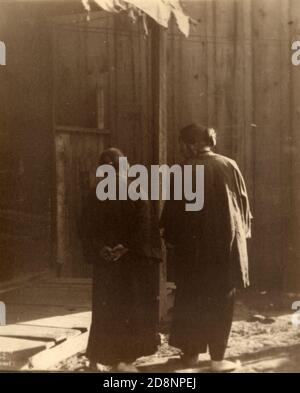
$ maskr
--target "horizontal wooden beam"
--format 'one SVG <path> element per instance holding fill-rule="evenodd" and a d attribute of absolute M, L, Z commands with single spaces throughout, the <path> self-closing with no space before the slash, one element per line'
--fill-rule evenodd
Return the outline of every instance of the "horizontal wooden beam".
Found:
<path fill-rule="evenodd" d="M 56 126 L 55 127 L 55 132 L 62 133 L 75 133 L 90 134 L 109 135 L 110 133 L 111 132 L 107 129 L 93 128 L 84 127 L 70 126 L 58 125 Z"/>
<path fill-rule="evenodd" d="M 54 366 L 70 357 L 75 355 L 86 350 L 88 342 L 89 333 L 87 332 L 73 338 L 69 338 L 64 342 L 48 350 L 44 350 L 29 358 L 28 363 L 21 370 L 40 370 L 44 371 L 54 367 Z"/>

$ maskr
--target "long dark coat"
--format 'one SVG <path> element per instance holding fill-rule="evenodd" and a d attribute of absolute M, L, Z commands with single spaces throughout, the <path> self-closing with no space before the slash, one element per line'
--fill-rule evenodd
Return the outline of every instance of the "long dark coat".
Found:
<path fill-rule="evenodd" d="M 114 364 L 121 361 L 133 361 L 138 357 L 152 354 L 157 350 L 158 340 L 158 268 L 161 255 L 161 246 L 158 225 L 155 221 L 150 202 L 146 201 L 109 201 L 101 202 L 96 199 L 96 193 L 92 191 L 83 215 L 83 247 L 85 255 L 88 261 L 93 264 L 93 289 L 92 322 L 87 352 L 88 357 L 93 361 L 104 364 Z M 103 246 L 115 247 L 119 243 L 130 250 L 119 262 L 106 262 L 100 256 L 100 251 Z"/>
<path fill-rule="evenodd" d="M 204 207 L 201 211 L 195 212 L 185 211 L 185 201 L 167 201 L 162 214 L 160 226 L 164 229 L 164 236 L 166 241 L 174 246 L 172 251 L 175 274 L 175 281 L 177 287 L 172 331 L 177 333 L 170 338 L 173 345 L 191 340 L 191 346 L 199 333 L 199 328 L 196 322 L 199 318 L 198 300 L 203 297 L 210 298 L 225 297 L 233 288 L 241 286 L 246 288 L 249 284 L 248 256 L 246 240 L 251 234 L 251 215 L 247 193 L 244 181 L 236 162 L 226 157 L 208 151 L 197 158 L 184 163 L 191 165 L 204 165 Z M 195 333 L 195 337 L 190 333 L 192 329 Z"/>

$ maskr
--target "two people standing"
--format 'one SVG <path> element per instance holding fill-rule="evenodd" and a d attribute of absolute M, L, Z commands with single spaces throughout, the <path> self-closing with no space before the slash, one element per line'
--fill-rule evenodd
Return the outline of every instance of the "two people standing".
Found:
<path fill-rule="evenodd" d="M 251 214 L 244 180 L 235 161 L 212 152 L 216 142 L 215 130 L 195 124 L 181 130 L 179 140 L 184 161 L 181 165 L 204 165 L 204 208 L 200 211 L 185 211 L 185 199 L 179 201 L 172 198 L 164 204 L 159 227 L 149 201 L 98 201 L 94 192 L 88 203 L 84 219 L 86 224 L 83 246 L 86 256 L 94 266 L 92 323 L 87 354 L 91 362 L 114 365 L 120 371 L 136 371 L 132 365 L 136 358 L 154 353 L 158 344 L 158 273 L 161 257 L 160 228 L 168 249 L 172 249 L 176 289 L 175 302 L 169 344 L 182 350 L 182 360 L 189 366 L 195 366 L 198 361 L 198 355 L 209 350 L 213 371 L 231 371 L 236 365 L 224 359 L 232 322 L 236 288 L 249 286 L 247 248 L 246 239 L 251 236 Z M 118 149 L 109 149 L 101 154 L 101 162 L 113 165 L 118 173 L 118 158 L 123 155 Z"/>

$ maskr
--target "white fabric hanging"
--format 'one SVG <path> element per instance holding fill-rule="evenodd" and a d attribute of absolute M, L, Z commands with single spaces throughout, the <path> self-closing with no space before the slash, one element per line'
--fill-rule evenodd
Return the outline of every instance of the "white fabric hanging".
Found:
<path fill-rule="evenodd" d="M 162 0 L 124 0 L 124 2 L 128 3 L 135 6 L 136 7 L 144 12 L 156 21 L 157 23 L 166 28 L 168 27 L 168 23 L 171 15 L 171 7 L 163 2 Z"/>
<path fill-rule="evenodd" d="M 130 11 L 131 14 L 135 14 L 135 19 L 143 12 L 149 16 L 162 26 L 168 28 L 169 21 L 172 14 L 174 15 L 179 29 L 185 36 L 189 36 L 190 26 L 190 19 L 183 11 L 179 0 L 93 0 L 99 7 L 108 12 L 118 12 L 122 10 Z M 90 12 L 89 0 L 81 0 L 86 9 Z"/>

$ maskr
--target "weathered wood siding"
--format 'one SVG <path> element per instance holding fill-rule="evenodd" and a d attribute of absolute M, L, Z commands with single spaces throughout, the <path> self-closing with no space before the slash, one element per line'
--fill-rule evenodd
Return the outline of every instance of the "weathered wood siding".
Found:
<path fill-rule="evenodd" d="M 218 133 L 218 152 L 236 159 L 245 176 L 249 191 L 254 218 L 253 237 L 250 245 L 252 278 L 254 284 L 279 288 L 282 284 L 289 288 L 300 285 L 299 223 L 300 208 L 299 199 L 299 141 L 299 105 L 300 69 L 291 64 L 291 42 L 300 36 L 300 3 L 296 0 L 185 0 L 186 11 L 198 21 L 187 40 L 178 34 L 176 27 L 169 36 L 169 78 L 168 82 L 169 102 L 169 153 L 170 162 L 179 158 L 174 136 L 180 127 L 196 121 L 215 127 Z"/>
<path fill-rule="evenodd" d="M 97 122 L 96 105 L 96 90 L 99 77 L 104 85 L 104 127 L 110 131 L 111 136 L 108 142 L 123 149 L 131 162 L 151 162 L 152 158 L 151 144 L 153 137 L 151 130 L 151 75 L 150 40 L 144 36 L 140 23 L 135 24 L 125 15 L 111 15 L 103 11 L 93 15 L 88 22 L 84 14 L 73 17 L 66 17 L 56 18 L 54 26 L 56 54 L 54 60 L 57 86 L 55 98 L 56 116 L 56 123 L 74 126 L 95 127 Z"/>
<path fill-rule="evenodd" d="M 82 255 L 79 236 L 82 207 L 87 190 L 96 184 L 96 171 L 100 155 L 105 147 L 116 146 L 122 149 L 130 161 L 148 163 L 152 161 L 152 141 L 151 124 L 150 75 L 149 40 L 145 39 L 139 24 L 133 24 L 126 15 L 112 16 L 107 13 L 100 12 L 87 19 L 85 14 L 55 18 L 53 29 L 54 50 L 53 54 L 54 80 L 54 128 L 56 132 L 57 202 L 57 261 L 62 267 L 62 275 L 84 275 L 89 273 Z M 90 131 L 101 127 L 105 133 Z M 99 109 L 99 98 L 102 102 Z M 75 130 L 80 127 L 81 133 Z"/>
<path fill-rule="evenodd" d="M 116 145 L 122 149 L 132 162 L 152 163 L 154 158 L 153 108 L 151 74 L 151 41 L 143 36 L 141 25 L 131 23 L 126 16 L 111 16 L 104 12 L 94 21 L 87 23 L 83 16 L 76 15 L 55 20 L 55 39 L 51 34 L 50 17 L 60 14 L 70 14 L 66 2 L 33 5 L 29 2 L 9 11 L 10 16 L 1 23 L 1 39 L 7 42 L 8 65 L 0 69 L 1 114 L 0 119 L 1 155 L 1 181 L 4 191 L 1 196 L 1 230 L 4 235 L 1 246 L 6 255 L 1 265 L 31 267 L 44 266 L 51 252 L 50 214 L 54 219 L 58 213 L 53 203 L 53 168 L 59 163 L 65 180 L 60 182 L 65 208 L 61 213 L 66 225 L 74 229 L 81 203 L 81 185 L 83 178 L 93 180 L 98 155 L 105 146 Z M 188 40 L 178 33 L 175 24 L 168 35 L 168 160 L 171 164 L 179 159 L 177 136 L 179 128 L 191 122 L 197 121 L 214 126 L 218 132 L 218 151 L 236 159 L 244 173 L 249 191 L 254 218 L 253 238 L 250 247 L 252 280 L 254 285 L 291 288 L 300 286 L 300 155 L 300 68 L 291 64 L 291 42 L 300 38 L 300 0 L 182 0 L 187 12 L 198 22 Z M 68 133 L 54 133 L 54 124 L 87 128 L 97 126 L 97 84 L 100 78 L 104 93 L 104 128 L 109 129 L 109 135 L 104 136 Z M 54 142 L 66 152 L 55 159 L 53 150 Z M 77 261 L 66 269 L 82 275 Z M 56 85 L 54 97 L 52 93 L 53 79 Z M 65 243 L 70 247 L 67 230 Z M 56 115 L 53 122 L 53 101 Z"/>
<path fill-rule="evenodd" d="M 7 53 L 7 65 L 0 67 L 0 180 L 1 184 L 0 211 L 0 279 L 7 279 L 19 274 L 28 274 L 44 270 L 49 267 L 51 259 L 51 193 L 52 181 L 51 168 L 54 163 L 51 152 L 53 147 L 51 120 L 52 84 L 51 71 L 52 67 L 51 56 L 51 34 L 48 29 L 45 17 L 37 12 L 36 7 L 24 8 L 19 4 L 5 3 L 1 2 L 0 9 L 0 39 L 6 43 Z"/>

